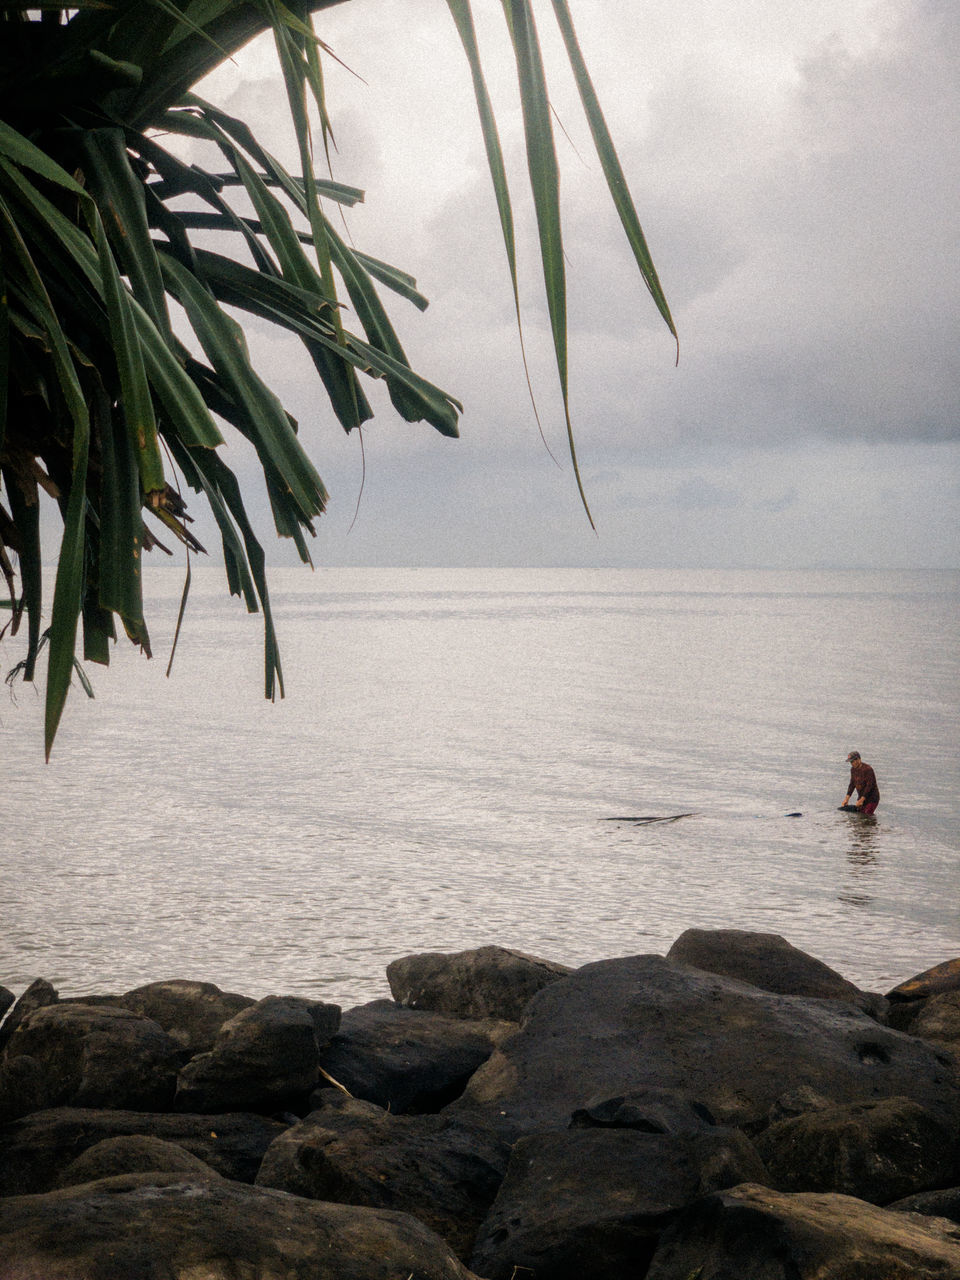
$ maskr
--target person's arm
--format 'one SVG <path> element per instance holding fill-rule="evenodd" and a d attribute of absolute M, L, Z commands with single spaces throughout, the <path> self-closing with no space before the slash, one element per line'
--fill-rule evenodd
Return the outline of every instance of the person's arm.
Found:
<path fill-rule="evenodd" d="M 861 765 L 855 780 L 853 772 L 851 774 L 851 790 L 856 789 L 858 794 L 856 805 L 857 809 L 862 809 L 865 803 L 868 788 L 865 768 Z"/>
<path fill-rule="evenodd" d="M 851 797 L 855 788 L 855 783 L 852 771 L 846 794 L 842 803 L 841 807 L 844 807 L 848 805 Z"/>
<path fill-rule="evenodd" d="M 865 802 L 868 800 L 873 801 L 879 798 L 879 794 L 875 772 L 871 767 L 865 765 L 862 790 L 862 801 Z"/>

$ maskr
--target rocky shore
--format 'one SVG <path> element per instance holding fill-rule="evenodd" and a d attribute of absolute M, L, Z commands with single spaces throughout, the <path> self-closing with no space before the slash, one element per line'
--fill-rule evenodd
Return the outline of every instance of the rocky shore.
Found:
<path fill-rule="evenodd" d="M 410 955 L 387 966 L 392 997 L 351 1009 L 298 997 L 248 998 L 196 981 L 164 980 L 121 994 L 63 999 L 39 979 L 18 998 L 0 991 L 0 1280 L 566 1280 L 960 1280 L 960 959 L 949 959 L 886 993 L 867 993 L 775 934 L 689 930 L 666 953 L 606 960 L 575 969 L 493 946 L 465 953 Z"/>

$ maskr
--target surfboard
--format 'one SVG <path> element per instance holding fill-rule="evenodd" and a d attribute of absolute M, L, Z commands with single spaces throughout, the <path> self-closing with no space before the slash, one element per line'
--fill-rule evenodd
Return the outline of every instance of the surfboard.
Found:
<path fill-rule="evenodd" d="M 690 816 L 696 816 L 692 813 L 682 813 L 674 815 L 624 816 L 616 816 L 606 818 L 602 820 L 608 821 L 640 823 L 646 824 L 653 823 L 666 823 L 678 821 L 679 819 Z"/>
<path fill-rule="evenodd" d="M 695 812 L 670 815 L 630 815 L 606 817 L 601 820 L 616 822 L 627 822 L 635 824 L 671 823 L 690 816 L 698 816 Z M 804 816 L 802 811 L 791 811 L 781 816 L 789 818 L 799 818 Z"/>

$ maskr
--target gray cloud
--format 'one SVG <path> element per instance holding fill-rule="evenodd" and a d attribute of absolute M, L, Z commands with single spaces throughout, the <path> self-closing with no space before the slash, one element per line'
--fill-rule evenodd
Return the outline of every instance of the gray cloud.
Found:
<path fill-rule="evenodd" d="M 570 293 L 572 405 L 584 475 L 601 534 L 592 536 L 575 500 L 536 258 L 535 227 L 516 186 L 526 346 L 548 443 L 564 467 L 551 463 L 529 409 L 502 246 L 466 72 L 447 14 L 382 0 L 372 30 L 369 4 L 356 0 L 324 14 L 322 34 L 368 81 L 367 88 L 331 67 L 327 91 L 340 147 L 336 176 L 367 188 L 367 202 L 348 217 L 356 244 L 412 271 L 433 301 L 427 315 L 390 303 L 414 366 L 464 400 L 463 441 L 450 445 L 427 428 L 398 423 L 389 411 L 366 432 L 367 484 L 359 521 L 347 537 L 360 480 L 359 450 L 331 422 L 307 368 L 260 333 L 250 341 L 298 418 L 334 497 L 319 549 L 332 562 L 754 564 L 843 563 L 850 524 L 863 531 L 861 554 L 879 564 L 956 564 L 958 552 L 958 292 L 957 8 L 936 0 L 881 7 L 868 0 L 775 8 L 755 0 L 650 12 L 638 26 L 633 3 L 587 0 L 578 9 L 581 34 L 682 338 L 681 366 L 630 260 L 570 92 L 559 80 L 555 103 L 574 144 L 560 138 Z M 241 69 L 221 72 L 220 91 L 264 133 L 274 129 L 267 101 L 278 85 L 269 54 L 254 51 Z M 512 172 L 519 178 L 523 161 L 510 72 L 493 58 L 491 82 L 506 99 L 501 124 Z M 277 110 L 276 146 L 285 146 Z"/>

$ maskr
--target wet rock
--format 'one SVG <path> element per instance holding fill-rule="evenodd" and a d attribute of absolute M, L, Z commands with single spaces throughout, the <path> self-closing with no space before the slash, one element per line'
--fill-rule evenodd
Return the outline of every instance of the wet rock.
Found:
<path fill-rule="evenodd" d="M 606 1129 L 535 1135 L 520 1139 L 513 1149 L 506 1178 L 478 1237 L 470 1265 L 478 1274 L 493 1280 L 511 1280 L 516 1275 L 534 1275 L 537 1280 L 566 1280 L 589 1276 L 591 1280 L 618 1280 L 642 1275 L 663 1229 L 679 1209 L 704 1193 L 765 1176 L 764 1167 L 748 1139 L 736 1131 L 715 1129 L 678 1136 Z"/>
<path fill-rule="evenodd" d="M 256 1184 L 310 1198 L 409 1212 L 446 1239 L 460 1259 L 468 1258 L 477 1230 L 495 1196 L 506 1169 L 510 1149 L 482 1128 L 452 1122 L 433 1115 L 395 1116 L 368 1102 L 347 1098 L 330 1089 L 325 1096 L 325 1105 L 277 1138 L 266 1153 Z"/>
<path fill-rule="evenodd" d="M 242 1277 L 281 1277 L 285 1280 L 471 1280 L 444 1242 L 408 1215 L 344 1205 L 314 1202 L 279 1192 L 224 1181 L 186 1180 L 179 1174 L 141 1174 L 116 1177 L 36 1196 L 17 1196 L 0 1202 L 0 1251 L 6 1277 L 41 1277 L 47 1280 L 115 1280 L 132 1276 L 139 1280 L 170 1280 L 171 1276 L 226 1280 Z"/>
<path fill-rule="evenodd" d="M 176 1144 L 228 1179 L 252 1184 L 268 1146 L 288 1126 L 254 1114 L 192 1115 L 164 1114 L 66 1108 L 38 1112 L 0 1127 L 0 1196 L 41 1193 L 53 1190 L 66 1167 L 91 1147 L 112 1137 L 147 1136 Z"/>
<path fill-rule="evenodd" d="M 14 993 L 4 986 L 0 985 L 0 1023 L 15 1002 L 15 998 Z"/>
<path fill-rule="evenodd" d="M 48 1090 L 43 1063 L 28 1055 L 22 1055 L 8 1062 L 0 1060 L 0 1124 L 12 1119 L 41 1109 L 48 1105 L 47 1100 Z"/>
<path fill-rule="evenodd" d="M 320 1055 L 320 1065 L 327 1080 L 320 1080 L 323 1089 L 331 1078 L 355 1097 L 370 1101 L 395 1113 L 420 1113 L 436 1111 L 460 1095 L 469 1078 L 489 1057 L 496 1045 L 517 1029 L 513 1023 L 461 1019 L 438 1013 L 402 1008 L 388 1000 L 380 1000 L 349 1010 L 343 1015 L 339 1031 Z"/>
<path fill-rule="evenodd" d="M 319 1079 L 319 1053 L 339 1028 L 340 1007 L 302 998 L 270 996 L 244 1009 L 221 1027 L 211 1051 L 194 1057 L 179 1074 L 174 1105 L 178 1111 L 205 1113 L 246 1110 L 268 1113 L 286 1108 L 301 1108 Z"/>
<path fill-rule="evenodd" d="M 430 1010 L 465 1018 L 519 1021 L 528 1002 L 541 989 L 572 971 L 565 966 L 494 945 L 456 953 L 420 953 L 395 960 L 386 967 L 391 992 L 398 1003 L 415 1009 Z"/>
<path fill-rule="evenodd" d="M 154 1022 L 122 1008 L 56 1002 L 34 1010 L 23 1018 L 5 1048 L 0 1081 L 11 1107 L 6 1116 L 63 1105 L 125 1109 L 164 1110 L 172 1101 L 178 1071 L 184 1058 L 179 1046 Z M 29 1060 L 18 1068 L 18 1059 Z"/>
<path fill-rule="evenodd" d="M 856 1199 L 833 1194 L 785 1194 L 757 1186 L 745 1185 L 705 1197 L 687 1208 L 664 1233 L 645 1280 L 835 1280 L 917 1280 L 921 1277 L 955 1280 L 960 1276 L 960 1228 L 945 1221 L 885 1210 Z"/>
<path fill-rule="evenodd" d="M 730 929 L 711 930 L 689 929 L 676 940 L 667 953 L 669 960 L 749 983 L 763 990 L 780 994 L 849 1001 L 870 1012 L 883 1002 L 881 997 L 865 993 L 821 961 L 794 947 L 780 935 Z"/>
<path fill-rule="evenodd" d="M 886 1000 L 896 1004 L 920 1000 L 949 991 L 960 990 L 960 958 L 955 958 L 937 965 L 920 973 L 900 984 L 887 993 Z"/>
<path fill-rule="evenodd" d="M 941 993 L 919 1002 L 920 1007 L 910 1025 L 910 1033 L 949 1051 L 956 1059 L 960 1060 L 960 989 Z"/>
<path fill-rule="evenodd" d="M 210 1051 L 223 1024 L 244 1009 L 257 1003 L 251 998 L 237 994 L 224 992 L 214 984 L 176 979 L 155 982 L 133 989 L 116 998 L 117 1003 L 156 1022 L 192 1056 Z"/>
<path fill-rule="evenodd" d="M 960 1187 L 952 1187 L 915 1194 L 893 1202 L 885 1206 L 889 1210 L 923 1214 L 928 1216 L 944 1218 L 960 1225 Z"/>
<path fill-rule="evenodd" d="M 194 1178 L 217 1178 L 221 1176 L 214 1169 L 179 1145 L 147 1135 L 125 1135 L 105 1139 L 89 1147 L 63 1170 L 57 1180 L 57 1187 L 71 1186 L 125 1174 L 156 1172 L 178 1173 Z"/>
<path fill-rule="evenodd" d="M 572 1113 L 570 1128 L 622 1128 L 651 1133 L 684 1133 L 700 1131 L 715 1125 L 716 1121 L 709 1109 L 702 1104 L 663 1090 L 648 1088 L 614 1096 L 590 1099 L 584 1107 Z"/>
<path fill-rule="evenodd" d="M 878 1101 L 817 1110 L 772 1125 L 755 1140 L 775 1185 L 781 1190 L 836 1192 L 882 1205 L 911 1194 L 926 1191 L 949 1182 L 958 1172 L 956 1128 L 941 1122 L 917 1103 L 902 1097 Z"/>
<path fill-rule="evenodd" d="M 35 979 L 12 1005 L 9 1013 L 0 1027 L 0 1053 L 2 1053 L 14 1032 L 26 1017 L 37 1009 L 57 1003 L 59 996 L 55 988 L 45 979 Z"/>
<path fill-rule="evenodd" d="M 848 1003 L 771 994 L 739 982 L 678 965 L 655 955 L 592 963 L 542 990 L 531 1002 L 521 1030 L 501 1046 L 471 1079 L 463 1095 L 445 1113 L 475 1118 L 509 1138 L 537 1130 L 565 1128 L 572 1114 L 594 1098 L 652 1088 L 704 1105 L 722 1123 L 759 1131 L 779 1098 L 805 1087 L 832 1105 L 897 1096 L 909 1097 L 943 1119 L 956 1120 L 960 1091 L 951 1060 L 923 1042 L 881 1026 Z"/>

